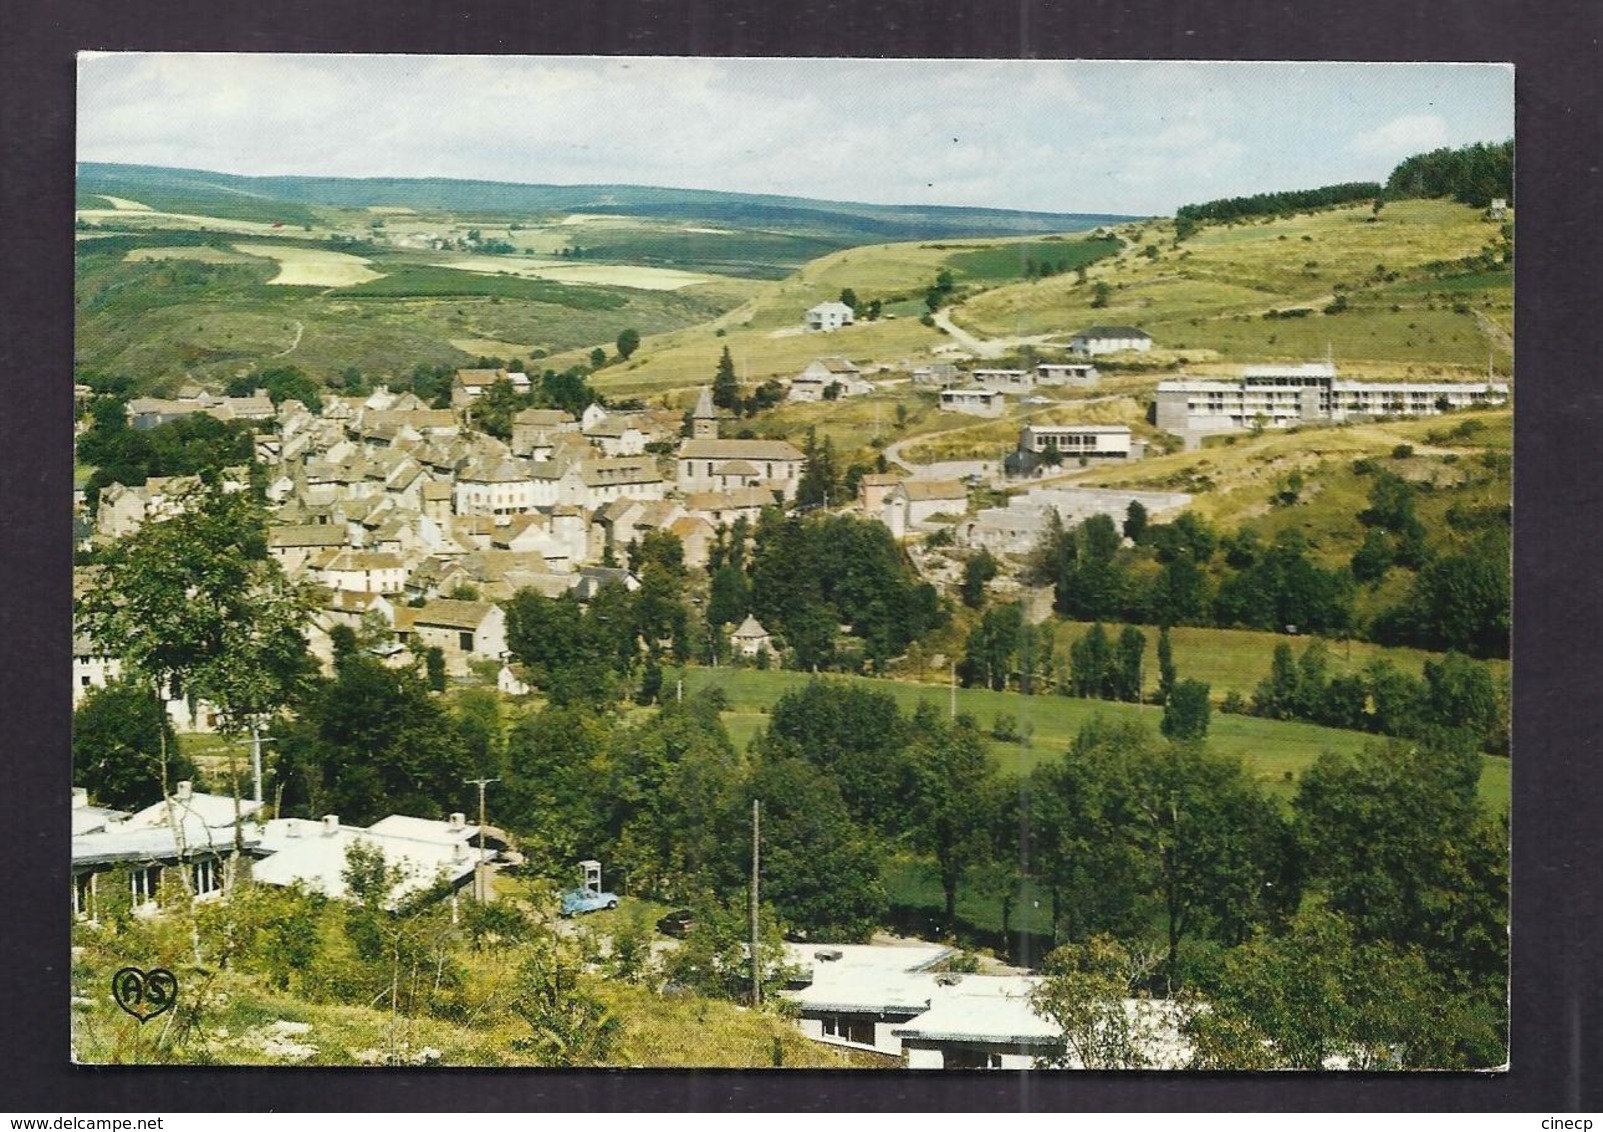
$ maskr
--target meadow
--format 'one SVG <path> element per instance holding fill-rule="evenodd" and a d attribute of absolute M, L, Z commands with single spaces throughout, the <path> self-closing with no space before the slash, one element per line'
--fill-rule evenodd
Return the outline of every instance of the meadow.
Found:
<path fill-rule="evenodd" d="M 1156 730 L 1162 712 L 1158 707 L 1048 695 L 1032 696 L 974 688 L 955 689 L 957 711 L 971 715 L 987 732 L 999 715 L 1015 719 L 1020 727 L 1033 729 L 1029 745 L 992 741 L 989 746 L 1001 770 L 1021 774 L 1063 752 L 1084 725 L 1097 717 L 1136 720 Z M 1217 753 L 1237 757 L 1272 796 L 1288 802 L 1294 792 L 1297 776 L 1324 752 L 1356 753 L 1377 740 L 1373 735 L 1297 723 L 1214 713 L 1207 743 Z M 805 685 L 813 676 L 787 670 L 685 668 L 682 674 L 686 693 L 709 687 L 721 688 L 731 705 L 723 720 L 737 746 L 742 748 L 766 722 L 768 712 L 782 695 Z M 905 714 L 924 702 L 947 709 L 955 692 L 948 686 L 833 675 L 828 679 L 852 682 L 892 695 Z M 1484 806 L 1500 809 L 1509 805 L 1510 760 L 1484 756 L 1480 792 Z"/>

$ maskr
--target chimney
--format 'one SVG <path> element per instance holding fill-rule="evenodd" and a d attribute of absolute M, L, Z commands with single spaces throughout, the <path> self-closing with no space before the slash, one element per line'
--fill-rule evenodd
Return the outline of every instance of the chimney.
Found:
<path fill-rule="evenodd" d="M 339 820 L 337 815 L 331 814 L 322 816 L 322 831 L 325 836 L 333 836 L 339 832 Z"/>
<path fill-rule="evenodd" d="M 191 800 L 193 796 L 193 784 L 192 780 L 181 780 L 176 783 L 175 800 L 181 802 L 186 802 Z"/>
<path fill-rule="evenodd" d="M 302 823 L 296 819 L 288 819 L 286 827 L 286 837 L 299 839 L 302 835 Z"/>
<path fill-rule="evenodd" d="M 86 788 L 72 788 L 72 801 L 73 809 L 87 807 L 89 803 L 88 798 L 88 793 Z"/>
<path fill-rule="evenodd" d="M 465 826 L 465 814 L 462 812 L 452 812 L 449 816 L 449 827 L 453 830 L 462 830 Z"/>
<path fill-rule="evenodd" d="M 469 853 L 469 845 L 464 841 L 458 841 L 454 843 L 453 850 L 454 859 L 458 862 L 465 861 Z"/>

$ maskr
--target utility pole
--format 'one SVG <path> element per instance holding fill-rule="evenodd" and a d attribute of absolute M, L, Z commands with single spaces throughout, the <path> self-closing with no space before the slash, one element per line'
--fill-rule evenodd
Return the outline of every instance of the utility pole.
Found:
<path fill-rule="evenodd" d="M 463 780 L 465 784 L 476 785 L 478 789 L 479 807 L 478 837 L 479 863 L 484 861 L 484 835 L 486 820 L 486 812 L 485 791 L 488 784 L 498 782 L 499 778 L 478 778 L 480 779 Z"/>
<path fill-rule="evenodd" d="M 957 701 L 956 692 L 957 688 L 956 673 L 956 663 L 953 659 L 951 666 L 949 685 L 950 695 L 950 718 L 955 722 L 956 714 Z"/>
<path fill-rule="evenodd" d="M 253 800 L 259 805 L 264 802 L 263 785 L 263 774 L 262 743 L 276 741 L 272 739 L 263 739 L 261 735 L 261 726 L 259 722 L 252 722 L 252 748 Z"/>
<path fill-rule="evenodd" d="M 754 798 L 752 802 L 752 858 L 750 884 L 750 954 L 753 1006 L 761 1005 L 761 962 L 759 950 L 759 906 L 760 814 L 760 801 Z"/>

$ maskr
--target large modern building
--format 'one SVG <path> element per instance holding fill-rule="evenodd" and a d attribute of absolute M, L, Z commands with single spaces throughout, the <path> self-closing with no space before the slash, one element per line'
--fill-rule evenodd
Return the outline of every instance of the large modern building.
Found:
<path fill-rule="evenodd" d="M 1156 399 L 1156 425 L 1170 432 L 1221 432 L 1253 427 L 1281 427 L 1307 421 L 1342 421 L 1356 417 L 1429 415 L 1452 409 L 1501 404 L 1507 400 L 1509 388 L 1505 382 L 1365 382 L 1339 379 L 1334 364 L 1324 362 L 1295 365 L 1245 367 L 1239 380 L 1186 378 L 1158 383 Z"/>
<path fill-rule="evenodd" d="M 1018 447 L 1020 451 L 1040 456 L 1052 449 L 1066 458 L 1080 457 L 1128 459 L 1132 454 L 1131 429 L 1124 425 L 1098 424 L 1028 424 L 1021 429 Z"/>

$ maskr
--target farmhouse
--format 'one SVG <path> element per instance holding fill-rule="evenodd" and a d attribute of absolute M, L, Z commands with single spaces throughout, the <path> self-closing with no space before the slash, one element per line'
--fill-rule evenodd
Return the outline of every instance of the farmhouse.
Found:
<path fill-rule="evenodd" d="M 851 307 L 838 301 L 820 303 L 805 312 L 804 321 L 807 329 L 814 331 L 830 331 L 854 324 L 854 313 Z"/>
<path fill-rule="evenodd" d="M 998 391 L 980 388 L 947 388 L 940 392 L 940 410 L 989 417 L 1000 416 L 1005 410 L 1005 395 Z"/>
<path fill-rule="evenodd" d="M 1071 337 L 1068 348 L 1072 354 L 1089 357 L 1124 351 L 1144 352 L 1151 349 L 1152 339 L 1148 334 L 1138 328 L 1126 326 L 1093 326 L 1079 332 Z"/>
<path fill-rule="evenodd" d="M 451 388 L 451 406 L 456 409 L 465 408 L 498 382 L 504 380 L 510 383 L 515 392 L 522 393 L 527 392 L 531 384 L 527 374 L 499 369 L 458 369 L 454 375 Z"/>
<path fill-rule="evenodd" d="M 861 395 L 873 392 L 873 384 L 862 379 L 859 367 L 841 356 L 814 360 L 792 379 L 787 395 L 789 400 L 801 402 L 815 402 L 840 397 Z"/>
<path fill-rule="evenodd" d="M 886 492 L 881 512 L 882 520 L 896 538 L 905 537 L 912 529 L 937 514 L 962 515 L 968 508 L 968 492 L 966 486 L 959 480 L 904 480 Z"/>
<path fill-rule="evenodd" d="M 421 607 L 398 607 L 395 611 L 395 627 L 397 639 L 418 657 L 432 647 L 439 647 L 444 654 L 448 672 L 457 675 L 466 674 L 469 659 L 503 659 L 507 651 L 505 612 L 500 606 L 489 602 L 436 599 Z"/>
<path fill-rule="evenodd" d="M 963 380 L 963 373 L 955 364 L 942 362 L 932 364 L 914 369 L 910 375 L 914 387 L 942 389 L 958 384 Z"/>

